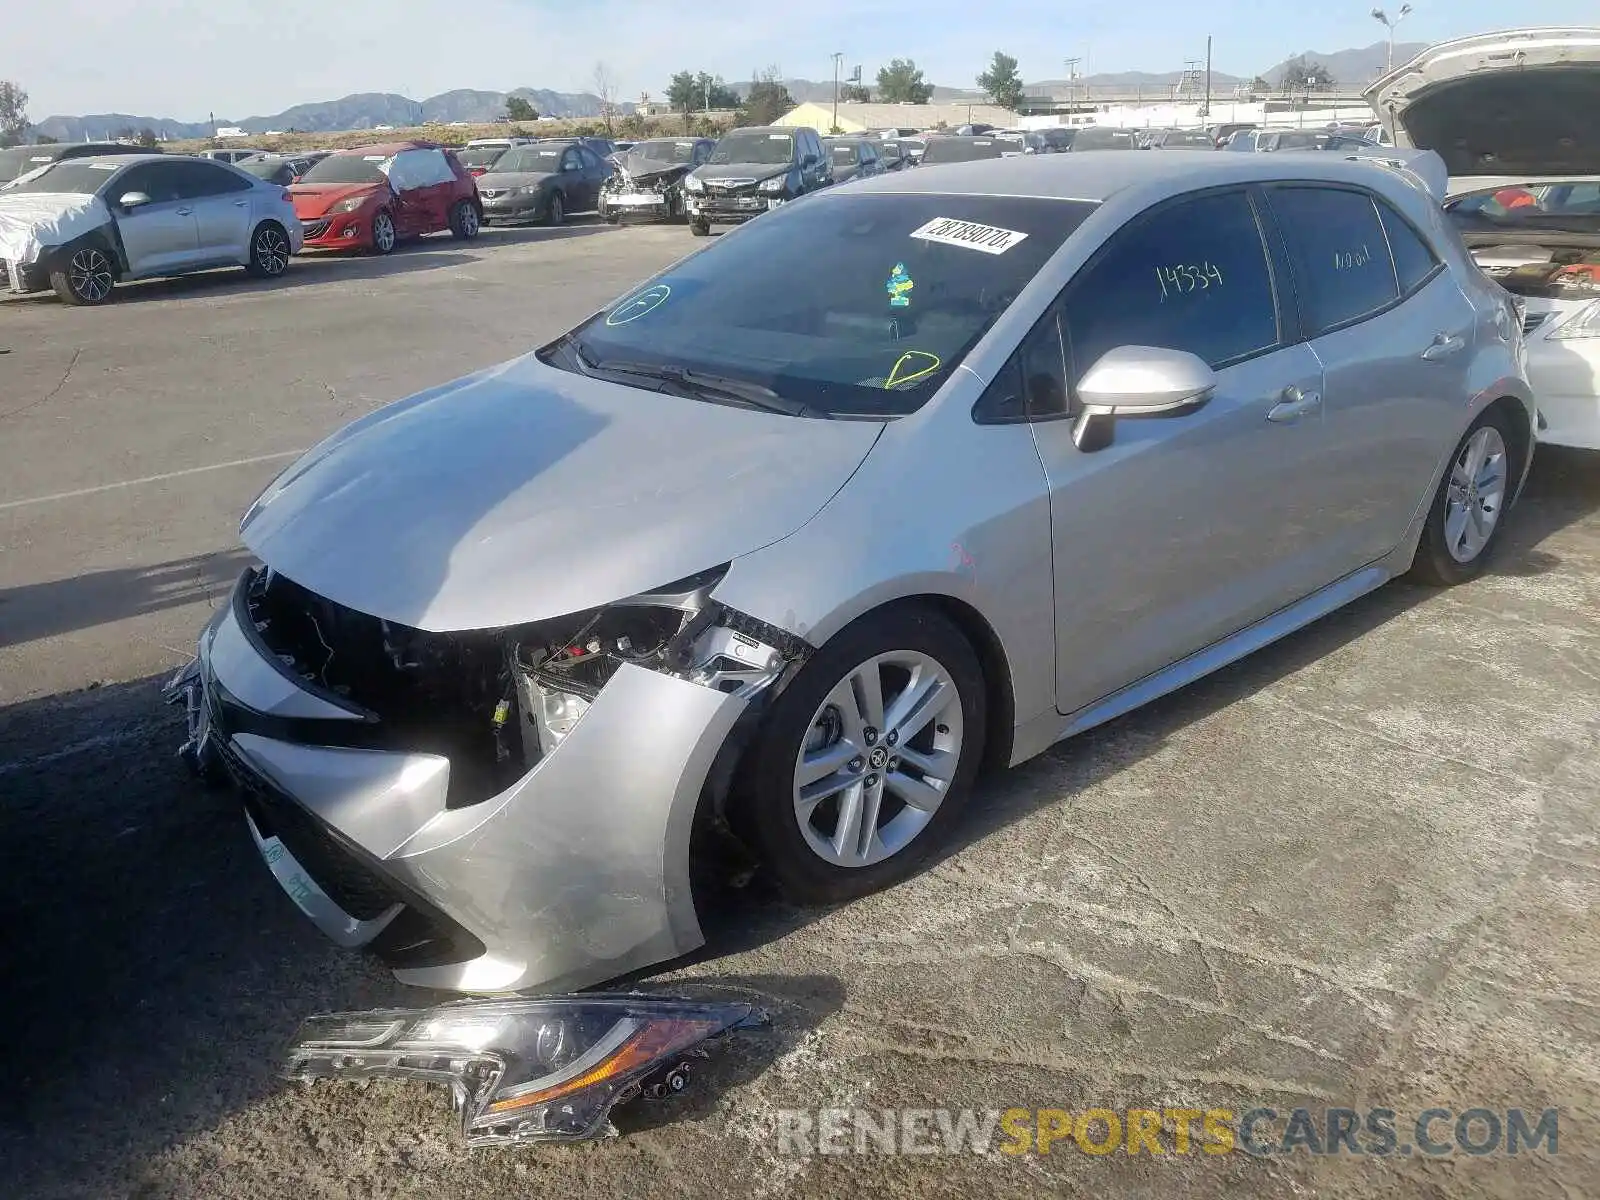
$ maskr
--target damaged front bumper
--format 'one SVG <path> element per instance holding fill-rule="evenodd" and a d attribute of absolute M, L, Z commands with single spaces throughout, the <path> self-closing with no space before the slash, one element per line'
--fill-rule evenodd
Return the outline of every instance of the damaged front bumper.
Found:
<path fill-rule="evenodd" d="M 585 987 L 688 952 L 704 942 L 690 888 L 688 845 L 707 782 L 729 774 L 735 724 L 808 649 L 771 631 L 782 650 L 753 636 L 751 621 L 707 601 L 710 584 L 689 593 L 636 598 L 682 606 L 687 643 L 675 671 L 635 661 L 612 662 L 585 698 L 536 684 L 569 670 L 564 660 L 538 668 L 511 702 L 494 705 L 495 743 L 513 725 L 527 739 L 530 767 L 511 756 L 511 770 L 462 790 L 475 765 L 453 742 L 446 751 L 430 731 L 404 726 L 331 689 L 270 640 L 274 621 L 256 603 L 264 574 L 249 571 L 200 637 L 198 657 L 169 684 L 169 701 L 184 704 L 189 728 L 183 754 L 204 774 L 224 774 L 242 794 L 249 829 L 273 875 L 302 912 L 339 945 L 373 950 L 408 984 L 474 993 Z M 587 670 L 604 654 L 595 618 L 569 652 Z M 346 651 L 326 614 L 316 636 L 329 645 L 329 660 Z"/>

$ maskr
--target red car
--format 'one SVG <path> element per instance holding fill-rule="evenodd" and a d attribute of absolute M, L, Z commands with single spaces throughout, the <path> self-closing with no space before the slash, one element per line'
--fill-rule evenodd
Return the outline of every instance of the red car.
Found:
<path fill-rule="evenodd" d="M 288 191 L 304 230 L 306 248 L 359 248 L 389 254 L 400 240 L 448 230 L 458 239 L 476 238 L 482 224 L 482 207 L 475 181 L 451 151 L 432 143 L 414 141 L 374 145 L 335 152 L 311 167 Z"/>

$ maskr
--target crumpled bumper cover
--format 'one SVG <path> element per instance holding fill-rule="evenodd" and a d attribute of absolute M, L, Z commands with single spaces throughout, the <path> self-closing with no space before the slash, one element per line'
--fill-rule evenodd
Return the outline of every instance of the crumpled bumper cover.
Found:
<path fill-rule="evenodd" d="M 689 887 L 689 841 L 702 786 L 747 700 L 638 666 L 622 665 L 560 745 L 506 791 L 467 807 L 446 807 L 450 762 L 435 755 L 314 744 L 319 722 L 361 722 L 363 716 L 307 689 L 270 656 L 235 602 L 219 611 L 201 635 L 198 658 L 169 684 L 169 699 L 185 703 L 190 731 L 185 750 L 204 771 L 222 769 L 243 794 L 250 830 L 274 876 L 304 913 L 340 945 L 377 948 L 404 983 L 468 992 L 547 990 L 588 986 L 688 952 L 704 943 Z"/>

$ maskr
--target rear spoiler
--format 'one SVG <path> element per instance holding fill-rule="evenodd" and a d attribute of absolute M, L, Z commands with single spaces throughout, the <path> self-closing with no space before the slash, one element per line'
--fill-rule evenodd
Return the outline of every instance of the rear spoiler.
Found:
<path fill-rule="evenodd" d="M 1390 168 L 1409 178 L 1428 192 L 1437 203 L 1443 203 L 1447 196 L 1449 172 L 1442 158 L 1435 151 L 1396 148 L 1387 146 L 1375 146 L 1339 152 L 1349 161 L 1373 161 Z"/>

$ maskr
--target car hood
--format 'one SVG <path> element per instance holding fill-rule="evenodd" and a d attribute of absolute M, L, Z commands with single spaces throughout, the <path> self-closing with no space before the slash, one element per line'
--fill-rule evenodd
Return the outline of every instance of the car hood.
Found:
<path fill-rule="evenodd" d="M 34 263 L 45 248 L 62 245 L 85 233 L 111 223 L 112 217 L 106 205 L 95 195 L 70 193 L 0 192 L 0 262 Z"/>
<path fill-rule="evenodd" d="M 1600 173 L 1600 128 L 1592 117 L 1600 103 L 1600 28 L 1543 28 L 1515 30 L 1457 39 L 1434 46 L 1373 84 L 1364 95 L 1382 123 L 1393 132 L 1397 146 L 1434 150 L 1444 159 L 1450 177 L 1545 178 Z"/>
<path fill-rule="evenodd" d="M 383 185 L 372 183 L 342 184 L 301 184 L 291 185 L 288 189 L 297 216 L 301 218 L 320 217 L 337 203 L 350 197 L 374 195 L 383 190 Z"/>
<path fill-rule="evenodd" d="M 554 177 L 555 172 L 495 172 L 491 171 L 477 177 L 476 183 L 480 191 L 486 189 L 495 190 L 521 186 L 535 186 Z"/>
<path fill-rule="evenodd" d="M 796 418 L 680 398 L 558 371 L 529 355 L 398 402 L 362 418 L 308 451 L 264 492 L 241 522 L 241 538 L 266 564 L 309 589 L 359 611 L 432 632 L 499 628 L 581 611 L 675 581 L 783 539 L 815 515 L 858 468 L 883 428 L 879 423 Z"/>
<path fill-rule="evenodd" d="M 698 167 L 693 173 L 700 179 L 707 182 L 722 179 L 754 180 L 759 181 L 788 174 L 793 168 L 793 164 L 747 163 L 708 164 Z"/>
<path fill-rule="evenodd" d="M 614 160 L 620 174 L 637 185 L 652 185 L 664 181 L 677 180 L 694 168 L 690 164 L 665 162 L 631 152 L 617 155 Z"/>

